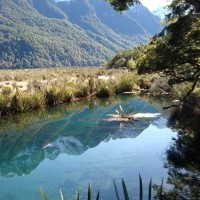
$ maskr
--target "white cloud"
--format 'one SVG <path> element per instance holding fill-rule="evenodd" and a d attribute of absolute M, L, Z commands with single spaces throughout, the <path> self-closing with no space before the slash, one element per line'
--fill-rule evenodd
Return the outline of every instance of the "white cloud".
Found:
<path fill-rule="evenodd" d="M 154 11 L 162 7 L 169 5 L 172 1 L 173 0 L 140 0 L 143 5 L 147 7 L 150 11 Z"/>

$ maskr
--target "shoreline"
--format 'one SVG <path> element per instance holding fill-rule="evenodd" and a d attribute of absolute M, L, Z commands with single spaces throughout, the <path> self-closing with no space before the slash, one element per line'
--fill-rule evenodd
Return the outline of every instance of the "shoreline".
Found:
<path fill-rule="evenodd" d="M 44 107 L 58 105 L 67 102 L 74 102 L 86 98 L 101 98 L 108 97 L 125 92 L 140 92 L 139 82 L 137 74 L 126 70 L 111 69 L 111 70 L 95 67 L 85 67 L 81 68 L 47 68 L 37 69 L 1 70 L 0 91 L 0 117 L 39 109 Z"/>

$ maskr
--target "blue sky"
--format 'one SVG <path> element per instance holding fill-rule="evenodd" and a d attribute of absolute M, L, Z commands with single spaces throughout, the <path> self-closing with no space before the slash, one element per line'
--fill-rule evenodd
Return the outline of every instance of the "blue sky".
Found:
<path fill-rule="evenodd" d="M 143 5 L 147 7 L 150 11 L 154 11 L 158 10 L 158 9 L 168 5 L 173 1 L 171 0 L 140 0 Z"/>

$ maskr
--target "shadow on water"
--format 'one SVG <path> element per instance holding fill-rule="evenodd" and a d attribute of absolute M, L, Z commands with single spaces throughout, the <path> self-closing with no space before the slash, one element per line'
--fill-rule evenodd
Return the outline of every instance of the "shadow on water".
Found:
<path fill-rule="evenodd" d="M 1 119 L 0 126 L 0 175 L 9 177 L 27 175 L 34 169 L 46 158 L 52 160 L 56 159 L 61 152 L 70 155 L 77 155 L 81 154 L 90 148 L 97 146 L 102 141 L 108 141 L 109 139 L 126 138 L 133 138 L 138 136 L 143 130 L 149 126 L 150 120 L 139 122 L 134 122 L 133 126 L 125 126 L 123 130 L 119 128 L 119 122 L 108 122 L 103 119 L 107 118 L 107 114 L 114 113 L 119 104 L 128 106 L 130 108 L 136 107 L 136 112 L 158 112 L 158 110 L 149 103 L 138 98 L 130 98 L 127 96 L 124 95 L 113 98 L 100 100 L 95 99 L 72 103 L 53 108 L 45 109 L 40 111 L 8 117 Z M 125 130 L 129 127 L 129 131 Z M 130 127 L 133 131 L 130 131 Z"/>
<path fill-rule="evenodd" d="M 165 193 L 165 199 L 174 199 L 175 195 L 177 199 L 193 199 L 195 200 L 200 199 L 200 148 L 200 112 L 188 106 L 185 106 L 181 108 L 174 111 L 169 120 L 168 124 L 172 129 L 178 130 L 178 134 L 177 138 L 174 138 L 174 142 L 166 152 L 166 161 L 165 166 L 168 170 L 168 178 L 167 182 L 172 185 L 173 189 Z"/>

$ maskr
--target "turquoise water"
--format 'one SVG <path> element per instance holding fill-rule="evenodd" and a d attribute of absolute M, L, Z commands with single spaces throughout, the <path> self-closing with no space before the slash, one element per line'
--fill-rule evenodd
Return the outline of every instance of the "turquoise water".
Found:
<path fill-rule="evenodd" d="M 42 199 L 39 189 L 42 186 L 50 200 L 59 199 L 59 190 L 61 189 L 66 199 L 75 199 L 76 190 L 80 191 L 82 199 L 86 199 L 87 188 L 89 183 L 92 185 L 92 190 L 94 197 L 98 190 L 102 199 L 115 199 L 114 187 L 112 181 L 115 180 L 120 191 L 121 188 L 121 178 L 124 178 L 131 196 L 137 197 L 139 188 L 138 179 L 140 173 L 143 179 L 144 189 L 147 189 L 151 176 L 154 184 L 160 184 L 162 178 L 167 179 L 167 169 L 163 168 L 166 149 L 171 145 L 172 137 L 176 137 L 176 133 L 166 126 L 166 117 L 159 108 L 155 107 L 146 101 L 139 98 L 129 97 L 124 96 L 109 100 L 81 102 L 26 114 L 6 118 L 1 120 L 0 129 L 0 200 L 13 200 Z M 130 123 L 123 123 L 123 125 L 116 121 L 108 121 L 108 114 L 115 114 L 115 110 L 118 109 L 120 104 L 125 110 L 132 110 L 134 107 L 134 112 L 142 112 L 161 113 L 161 117 L 144 119 Z"/>

